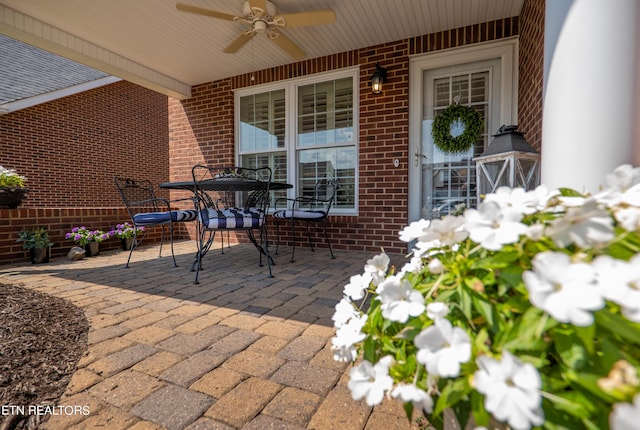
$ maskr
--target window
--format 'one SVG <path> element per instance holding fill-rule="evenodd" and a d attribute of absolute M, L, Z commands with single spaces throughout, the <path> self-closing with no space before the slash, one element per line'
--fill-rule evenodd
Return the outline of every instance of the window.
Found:
<path fill-rule="evenodd" d="M 266 86 L 243 89 L 236 92 L 236 113 L 238 157 L 240 165 L 253 168 L 267 166 L 274 171 L 274 180 L 295 184 L 290 196 L 305 195 L 313 190 L 315 182 L 323 178 L 339 180 L 340 185 L 334 205 L 335 212 L 355 213 L 357 206 L 357 123 L 357 68 L 344 71 L 312 76 L 300 80 L 283 82 Z M 287 191 L 278 191 L 274 198 L 286 196 Z"/>

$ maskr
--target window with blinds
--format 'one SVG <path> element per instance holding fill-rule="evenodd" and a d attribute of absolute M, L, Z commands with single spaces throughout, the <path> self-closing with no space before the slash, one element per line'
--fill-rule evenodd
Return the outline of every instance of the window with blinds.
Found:
<path fill-rule="evenodd" d="M 334 208 L 345 213 L 353 212 L 357 205 L 357 137 L 355 95 L 357 69 L 311 77 L 296 81 L 282 83 L 280 88 L 262 92 L 257 88 L 240 91 L 237 95 L 238 152 L 242 166 L 255 168 L 265 166 L 271 167 L 274 172 L 274 181 L 294 183 L 293 196 L 312 192 L 315 182 L 323 178 L 338 179 L 340 183 Z M 286 191 L 281 191 L 277 197 L 286 195 Z"/>

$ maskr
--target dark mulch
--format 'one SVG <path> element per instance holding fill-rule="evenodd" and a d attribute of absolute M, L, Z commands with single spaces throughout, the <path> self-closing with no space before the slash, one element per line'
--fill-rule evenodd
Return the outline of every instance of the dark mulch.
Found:
<path fill-rule="evenodd" d="M 87 349 L 88 321 L 81 310 L 66 300 L 17 286 L 0 284 L 0 408 L 5 407 L 4 411 L 0 410 L 0 430 L 27 429 L 36 428 L 50 416 L 46 414 L 28 414 L 29 407 L 55 405 L 63 393 L 76 369 L 78 361 Z M 7 407 L 22 406 L 27 413 L 23 414 L 8 414 Z M 15 412 L 19 408 L 10 408 Z"/>

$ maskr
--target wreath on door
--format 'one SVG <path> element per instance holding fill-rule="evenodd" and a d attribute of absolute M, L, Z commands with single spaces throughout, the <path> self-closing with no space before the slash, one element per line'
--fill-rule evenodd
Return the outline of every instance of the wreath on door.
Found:
<path fill-rule="evenodd" d="M 483 122 L 481 116 L 477 111 L 470 107 L 456 103 L 449 106 L 443 111 L 435 117 L 432 126 L 432 134 L 435 146 L 445 153 L 460 153 L 465 152 L 470 149 L 475 142 L 479 139 L 483 129 Z M 463 128 L 462 132 L 454 137 L 452 134 L 452 130 L 456 125 Z"/>

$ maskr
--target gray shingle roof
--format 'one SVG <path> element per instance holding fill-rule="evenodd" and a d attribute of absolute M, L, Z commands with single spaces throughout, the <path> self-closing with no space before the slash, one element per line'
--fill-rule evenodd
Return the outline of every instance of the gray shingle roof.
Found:
<path fill-rule="evenodd" d="M 105 73 L 80 64 L 0 34 L 0 105 L 6 103 L 40 95 L 109 76 Z"/>

